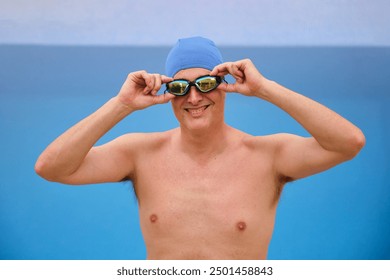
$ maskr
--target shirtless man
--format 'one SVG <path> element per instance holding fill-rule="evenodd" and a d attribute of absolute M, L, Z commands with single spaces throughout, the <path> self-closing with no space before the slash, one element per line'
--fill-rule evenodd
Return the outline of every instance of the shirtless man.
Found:
<path fill-rule="evenodd" d="M 119 93 L 95 112 L 68 130 L 47 147 L 36 163 L 36 173 L 48 180 L 74 185 L 121 181 L 127 179 L 132 181 L 139 201 L 140 224 L 146 245 L 148 259 L 265 259 L 273 230 L 278 199 L 285 183 L 323 171 L 354 157 L 364 145 L 365 137 L 357 127 L 331 110 L 262 76 L 249 59 L 223 63 L 219 52 L 212 41 L 198 37 L 180 39 L 167 57 L 167 76 L 140 71 L 129 74 Z M 224 108 L 226 92 L 234 92 L 263 99 L 281 108 L 302 125 L 313 136 L 308 138 L 287 134 L 280 134 L 265 136 L 252 136 L 229 126 L 224 121 Z M 97 141 L 116 124 L 133 112 L 170 101 L 179 124 L 178 128 L 159 133 L 129 133 L 101 146 L 94 146 Z M 236 81 L 232 85 L 223 82 L 207 93 L 202 93 L 192 82 L 186 94 L 178 96 L 169 93 L 158 95 L 158 91 L 162 85 L 176 79 L 196 80 L 201 84 L 199 77 L 206 75 L 222 77 L 228 74 L 232 75 Z M 200 89 L 216 86 L 213 76 Z M 168 91 L 178 94 L 183 94 L 183 88 L 175 86 Z"/>

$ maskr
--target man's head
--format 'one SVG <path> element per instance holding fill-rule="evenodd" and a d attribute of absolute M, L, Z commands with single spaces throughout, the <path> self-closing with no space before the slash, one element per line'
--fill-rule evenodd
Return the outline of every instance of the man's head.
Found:
<path fill-rule="evenodd" d="M 179 39 L 168 55 L 166 62 L 166 75 L 174 78 L 187 80 L 193 82 L 201 76 L 208 75 L 213 68 L 223 62 L 221 53 L 216 46 L 211 40 L 201 37 L 193 37 L 189 38 Z M 224 120 L 224 110 L 225 92 L 216 88 L 207 93 L 203 93 L 193 85 L 185 96 L 177 96 L 171 101 L 175 115 L 183 128 L 194 130 L 205 129 L 209 129 L 222 124 Z"/>

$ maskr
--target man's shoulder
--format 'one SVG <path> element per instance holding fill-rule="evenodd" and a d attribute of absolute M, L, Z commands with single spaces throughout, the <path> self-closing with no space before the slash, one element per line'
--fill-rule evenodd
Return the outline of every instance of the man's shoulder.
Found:
<path fill-rule="evenodd" d="M 155 147 L 156 148 L 166 143 L 168 143 L 175 131 L 175 129 L 172 130 L 171 130 L 160 132 L 153 132 L 133 133 L 129 133 L 124 135 L 120 137 L 124 145 L 130 145 L 134 147 L 136 147 L 136 149 L 151 149 Z"/>
<path fill-rule="evenodd" d="M 257 150 L 258 149 L 267 149 L 274 148 L 279 144 L 288 140 L 295 136 L 295 135 L 284 133 L 279 133 L 266 135 L 262 135 L 256 136 L 245 133 L 242 133 L 242 141 L 244 145 L 251 149 Z"/>

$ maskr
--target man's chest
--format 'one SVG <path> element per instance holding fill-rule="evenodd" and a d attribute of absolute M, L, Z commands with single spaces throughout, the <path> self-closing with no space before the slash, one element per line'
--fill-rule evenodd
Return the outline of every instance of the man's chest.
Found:
<path fill-rule="evenodd" d="M 206 161 L 197 161 L 187 156 L 177 156 L 168 153 L 155 156 L 153 160 L 146 159 L 138 165 L 137 172 L 136 189 L 138 197 L 142 202 L 144 198 L 148 200 L 168 200 L 183 204 L 183 206 L 198 203 L 198 207 L 206 207 L 209 205 L 220 206 L 244 203 L 254 204 L 260 201 L 267 203 L 273 200 L 275 195 L 275 177 L 273 173 L 272 163 L 269 159 L 256 157 L 250 154 L 240 153 L 227 155 L 217 156 Z"/>

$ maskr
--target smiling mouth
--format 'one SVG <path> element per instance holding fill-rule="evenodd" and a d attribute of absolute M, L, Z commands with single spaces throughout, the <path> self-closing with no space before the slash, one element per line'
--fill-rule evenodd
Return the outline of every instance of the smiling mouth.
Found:
<path fill-rule="evenodd" d="M 198 117 L 202 115 L 203 113 L 210 105 L 206 105 L 204 106 L 203 106 L 195 108 L 186 108 L 185 110 L 190 113 L 192 117 Z"/>

